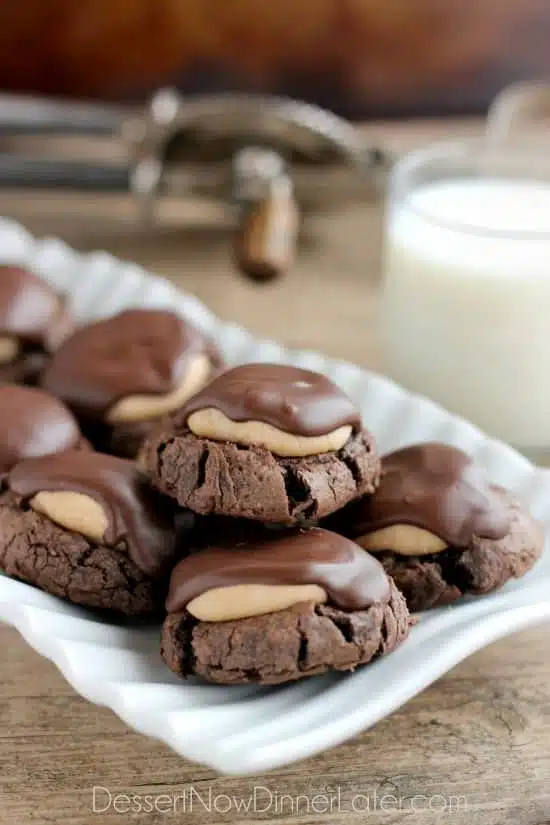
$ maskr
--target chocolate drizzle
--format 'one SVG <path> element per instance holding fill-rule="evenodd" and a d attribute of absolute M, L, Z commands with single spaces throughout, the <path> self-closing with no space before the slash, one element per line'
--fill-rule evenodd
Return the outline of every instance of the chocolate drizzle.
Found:
<path fill-rule="evenodd" d="M 360 414 L 350 398 L 329 379 L 321 374 L 291 366 L 272 364 L 248 364 L 231 369 L 218 376 L 184 405 L 182 415 L 185 422 L 193 412 L 208 408 L 215 408 L 232 420 L 238 422 L 254 420 L 269 424 L 283 431 L 300 436 L 315 436 L 324 435 L 346 425 L 351 425 L 355 432 L 361 429 Z"/>
<path fill-rule="evenodd" d="M 366 497 L 350 507 L 345 520 L 351 519 L 351 528 L 344 531 L 349 535 L 358 536 L 392 525 L 409 524 L 426 530 L 441 538 L 449 547 L 460 548 L 467 547 L 475 536 L 499 540 L 508 533 L 510 525 L 509 511 L 488 482 L 482 471 L 467 454 L 451 446 L 435 443 L 428 443 L 408 447 L 385 456 L 382 461 L 382 476 L 380 485 L 374 496 Z"/>
<path fill-rule="evenodd" d="M 17 463 L 24 459 L 38 457 L 78 447 L 82 437 L 77 423 L 71 412 L 57 399 L 38 389 L 32 388 L 6 385 L 0 387 L 0 475 L 7 472 Z"/>
<path fill-rule="evenodd" d="M 108 525 L 104 538 L 105 545 L 115 548 L 125 547 L 130 557 L 140 569 L 151 575 L 161 573 L 173 556 L 175 541 L 172 512 L 163 500 L 149 488 L 146 478 L 139 471 L 134 462 L 98 453 L 70 451 L 46 457 L 28 460 L 20 463 L 9 474 L 7 480 L 8 486 L 21 502 L 29 502 L 32 497 L 41 491 L 77 492 L 95 499 L 102 507 L 107 517 Z"/>
<path fill-rule="evenodd" d="M 219 362 L 219 357 L 211 341 L 193 326 L 176 314 L 166 310 L 133 309 L 125 311 L 111 318 L 88 325 L 76 331 L 59 350 L 43 374 L 42 386 L 61 398 L 82 416 L 102 419 L 109 408 L 122 398 L 136 394 L 164 395 L 174 390 L 184 378 L 191 357 L 200 354 L 208 355 L 214 366 Z"/>
<path fill-rule="evenodd" d="M 61 326 L 65 333 L 69 322 L 68 316 L 58 295 L 42 280 L 32 273 L 20 267 L 5 265 L 0 267 L 0 334 L 12 336 L 28 347 L 39 347 L 48 351 L 54 348 L 61 335 Z"/>
<path fill-rule="evenodd" d="M 285 585 L 316 584 L 325 589 L 330 603 L 342 609 L 351 611 L 365 609 L 376 603 L 388 603 L 390 596 L 389 580 L 380 563 L 353 542 L 327 530 L 313 528 L 309 530 L 295 530 L 283 536 L 231 547 L 212 547 L 183 559 L 173 571 L 166 606 L 167 612 L 180 612 L 193 599 L 211 589 L 244 584 Z"/>

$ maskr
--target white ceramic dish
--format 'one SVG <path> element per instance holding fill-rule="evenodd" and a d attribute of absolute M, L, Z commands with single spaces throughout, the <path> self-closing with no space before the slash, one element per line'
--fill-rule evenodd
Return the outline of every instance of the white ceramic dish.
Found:
<path fill-rule="evenodd" d="M 511 583 L 498 593 L 424 615 L 406 643 L 391 655 L 352 674 L 319 677 L 278 689 L 217 687 L 177 680 L 159 658 L 159 629 L 128 623 L 103 623 L 83 610 L 6 577 L 0 577 L 0 618 L 17 628 L 32 647 L 54 662 L 82 697 L 110 708 L 134 729 L 162 740 L 182 755 L 227 774 L 260 772 L 306 757 L 345 740 L 386 716 L 474 651 L 507 634 L 550 619 L 550 551 L 549 547 L 535 569 L 520 581 Z M 516 452 L 430 402 L 410 394 L 381 377 L 309 352 L 289 353 L 274 343 L 258 341 L 234 325 L 219 322 L 196 298 L 182 295 L 167 283 L 130 264 L 118 261 L 103 253 L 81 256 L 55 240 L 36 241 L 15 223 L 0 220 L 0 260 L 25 263 L 67 294 L 74 311 L 82 319 L 110 314 L 127 306 L 166 306 L 180 310 L 214 335 L 230 361 L 283 360 L 326 372 L 357 400 L 383 451 L 420 440 L 442 440 L 468 450 L 485 467 L 494 481 L 517 491 L 537 517 L 550 529 L 550 472 L 536 468 Z"/>

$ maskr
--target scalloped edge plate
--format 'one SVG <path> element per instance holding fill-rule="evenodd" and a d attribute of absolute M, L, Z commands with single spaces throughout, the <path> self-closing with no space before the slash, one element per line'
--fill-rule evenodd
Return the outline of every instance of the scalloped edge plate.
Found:
<path fill-rule="evenodd" d="M 92 702 L 109 707 L 133 729 L 163 741 L 181 755 L 226 774 L 257 773 L 303 759 L 339 743 L 369 727 L 414 696 L 471 653 L 502 637 L 550 619 L 550 552 L 549 547 L 530 574 L 495 593 L 424 614 L 404 645 L 387 657 L 352 674 L 322 676 L 278 688 L 212 686 L 191 681 L 182 683 L 163 665 L 159 655 L 159 627 L 133 622 L 111 623 L 22 583 L 0 575 L 0 618 L 17 628 L 33 649 L 54 662 L 77 692 Z M 550 472 L 540 469 L 505 444 L 490 439 L 472 425 L 427 400 L 411 394 L 381 376 L 312 352 L 291 352 L 270 341 L 258 341 L 240 327 L 219 321 L 196 298 L 181 293 L 167 282 L 130 263 L 122 262 L 104 253 L 80 255 L 55 239 L 36 240 L 16 223 L 0 219 L 0 260 L 25 264 L 66 295 L 77 318 L 84 320 L 108 315 L 130 306 L 168 307 L 181 312 L 214 336 L 231 363 L 272 360 L 298 364 L 327 373 L 357 401 L 383 452 L 415 441 L 442 440 L 467 450 L 484 466 L 493 480 L 515 491 L 546 527 L 550 527 Z"/>

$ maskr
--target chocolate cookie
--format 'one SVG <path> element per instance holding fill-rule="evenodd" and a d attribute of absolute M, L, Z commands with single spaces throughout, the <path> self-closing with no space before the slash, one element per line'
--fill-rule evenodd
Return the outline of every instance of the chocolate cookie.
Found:
<path fill-rule="evenodd" d="M 153 580 L 136 566 L 125 552 L 90 542 L 84 536 L 65 530 L 38 513 L 13 505 L 0 507 L 0 567 L 6 574 L 34 585 L 47 592 L 77 604 L 127 615 L 149 614 L 160 609 L 165 593 L 165 583 L 161 580 Z"/>
<path fill-rule="evenodd" d="M 1 265 L 0 270 L 0 383 L 35 384 L 41 371 L 48 361 L 51 354 L 72 329 L 72 319 L 61 298 L 42 280 L 29 271 L 17 266 Z"/>
<path fill-rule="evenodd" d="M 158 427 L 144 443 L 138 460 L 156 486 L 184 506 L 202 515 L 215 514 L 289 525 L 314 521 L 340 508 L 361 494 L 373 492 L 378 482 L 380 464 L 372 435 L 362 427 L 359 412 L 349 398 L 327 378 L 316 373 L 288 366 L 269 364 L 251 364 L 232 369 L 220 375 Z"/>
<path fill-rule="evenodd" d="M 409 633 L 409 615 L 403 598 L 376 559 L 345 538 L 318 528 L 294 530 L 282 537 L 232 548 L 210 548 L 181 561 L 173 571 L 166 605 L 168 614 L 163 627 L 162 656 L 170 668 L 183 677 L 194 674 L 213 682 L 226 684 L 251 683 L 273 684 L 290 681 L 332 670 L 350 670 L 394 649 Z"/>
<path fill-rule="evenodd" d="M 189 510 L 178 509 L 176 518 L 182 529 L 186 546 L 194 552 L 213 546 L 232 546 L 271 539 L 286 534 L 289 530 L 288 526 L 240 518 L 221 516 L 203 516 L 193 513 Z M 308 527 L 317 526 L 312 524 Z"/>
<path fill-rule="evenodd" d="M 499 588 L 509 579 L 520 577 L 532 567 L 543 551 L 544 539 L 542 528 L 521 506 L 512 494 L 489 483 L 482 472 L 465 453 L 447 445 L 431 443 L 412 446 L 390 454 L 383 459 L 381 483 L 375 495 L 350 505 L 330 520 L 331 528 L 340 531 L 377 556 L 406 598 L 409 608 L 414 611 L 450 604 L 465 594 L 483 594 Z"/>
<path fill-rule="evenodd" d="M 0 507 L 0 566 L 6 573 L 36 585 L 46 591 L 82 605 L 104 608 L 127 614 L 147 613 L 160 607 L 164 595 L 167 575 L 174 561 L 176 549 L 173 512 L 169 504 L 150 488 L 146 480 L 131 461 L 91 452 L 66 451 L 55 455 L 24 461 L 14 467 L 6 478 L 7 494 Z"/>
<path fill-rule="evenodd" d="M 57 399 L 40 389 L 10 385 L 0 386 L 0 479 L 16 464 L 25 459 L 43 456 L 71 449 L 87 448 L 87 444 L 82 436 L 77 422 L 71 411 Z"/>
<path fill-rule="evenodd" d="M 98 449 L 128 457 L 134 457 L 144 437 L 150 432 L 153 422 L 180 406 L 209 380 L 219 366 L 220 358 L 212 342 L 190 324 L 174 313 L 163 310 L 134 310 L 125 311 L 111 318 L 91 324 L 76 331 L 57 352 L 42 377 L 42 386 L 60 398 L 71 407 L 82 423 L 85 431 Z"/>

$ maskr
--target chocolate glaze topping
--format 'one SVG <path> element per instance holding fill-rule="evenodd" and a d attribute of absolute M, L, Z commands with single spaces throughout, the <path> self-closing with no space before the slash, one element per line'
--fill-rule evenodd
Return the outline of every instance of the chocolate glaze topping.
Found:
<path fill-rule="evenodd" d="M 327 530 L 313 528 L 309 530 L 295 530 L 279 538 L 275 537 L 256 542 L 229 547 L 212 547 L 187 557 L 177 564 L 172 574 L 166 605 L 167 612 L 180 612 L 193 599 L 210 589 L 245 584 L 284 585 L 317 584 L 325 589 L 330 603 L 345 610 L 359 610 L 367 608 L 375 603 L 388 603 L 390 596 L 389 580 L 380 563 L 353 542 Z"/>
<path fill-rule="evenodd" d="M 399 524 L 410 524 L 435 534 L 451 547 L 467 547 L 475 536 L 496 539 L 504 537 L 510 529 L 510 520 L 508 511 L 481 471 L 467 454 L 453 447 L 437 443 L 426 443 L 405 448 L 383 457 L 381 483 L 375 494 L 350 507 L 352 528 L 344 531 L 354 536 L 363 535 L 388 526 Z"/>
<path fill-rule="evenodd" d="M 42 280 L 32 273 L 20 267 L 4 265 L 0 267 L 0 333 L 16 337 L 24 344 L 41 347 L 46 350 L 53 349 L 61 336 L 60 326 L 65 332 L 68 322 L 68 318 L 58 295 Z"/>
<path fill-rule="evenodd" d="M 0 476 L 8 471 L 17 463 L 24 459 L 38 457 L 78 447 L 82 437 L 77 423 L 73 415 L 58 399 L 39 389 L 9 385 L 0 386 Z"/>
<path fill-rule="evenodd" d="M 27 502 L 37 493 L 43 491 L 58 491 L 82 493 L 96 500 L 103 508 L 107 516 L 108 524 L 104 539 L 105 545 L 115 548 L 125 547 L 130 557 L 141 570 L 152 575 L 162 572 L 173 556 L 175 540 L 173 526 L 173 514 L 164 501 L 149 488 L 146 478 L 140 473 L 134 462 L 98 453 L 69 451 L 54 455 L 22 462 L 12 469 L 7 479 L 8 486 L 22 502 Z"/>
<path fill-rule="evenodd" d="M 291 434 L 303 436 L 315 436 L 327 434 L 344 425 L 351 425 L 356 432 L 361 428 L 360 414 L 350 398 L 329 379 L 321 374 L 291 366 L 272 364 L 248 364 L 231 369 L 218 376 L 184 405 L 182 412 L 185 422 L 193 412 L 207 408 L 215 408 L 234 421 L 240 422 L 252 420 L 264 422 Z"/>
<path fill-rule="evenodd" d="M 81 415 L 92 418 L 101 418 L 114 403 L 127 396 L 137 394 L 166 394 L 174 390 L 184 377 L 191 356 L 204 353 L 210 357 L 214 365 L 218 363 L 218 356 L 211 341 L 190 324 L 176 314 L 166 310 L 133 309 L 125 311 L 111 318 L 88 325 L 76 331 L 57 352 L 42 376 L 42 386 L 61 398 Z"/>

